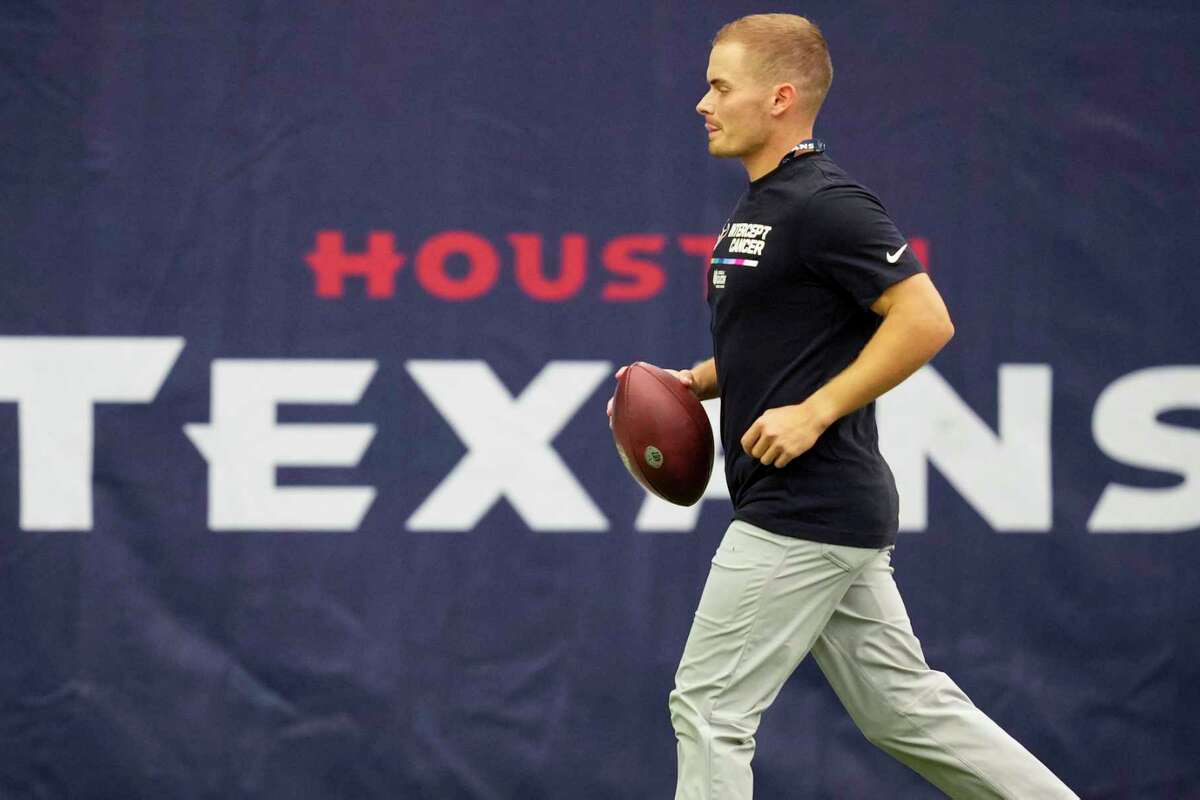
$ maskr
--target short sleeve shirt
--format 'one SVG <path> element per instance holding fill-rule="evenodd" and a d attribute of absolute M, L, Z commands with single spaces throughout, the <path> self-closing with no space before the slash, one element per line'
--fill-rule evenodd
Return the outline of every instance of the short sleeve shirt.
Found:
<path fill-rule="evenodd" d="M 850 178 L 823 152 L 792 158 L 749 185 L 717 240 L 708 274 L 707 295 L 722 404 L 721 429 L 727 479 L 736 518 L 782 535 L 840 545 L 878 548 L 893 543 L 898 527 L 898 499 L 893 475 L 879 452 L 874 402 L 845 416 L 826 430 L 811 449 L 781 468 L 760 463 L 742 451 L 741 439 L 752 423 L 767 409 L 800 403 L 851 364 L 882 322 L 869 308 L 888 287 L 922 271 L 921 265 L 876 196 Z"/>

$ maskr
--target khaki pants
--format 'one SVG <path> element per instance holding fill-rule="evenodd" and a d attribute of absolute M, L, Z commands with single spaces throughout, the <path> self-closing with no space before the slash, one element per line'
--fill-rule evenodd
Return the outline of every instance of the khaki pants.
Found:
<path fill-rule="evenodd" d="M 678 778 L 675 800 L 747 800 L 753 796 L 751 764 L 759 721 L 789 676 L 810 651 L 846 709 L 867 739 L 954 798 L 1002 798 L 1041 800 L 1077 797 L 1043 765 L 978 709 L 946 674 L 928 668 L 892 576 L 891 547 L 880 550 L 829 545 L 780 536 L 740 521 L 732 522 L 715 556 L 679 667 L 669 706 L 677 738 Z"/>

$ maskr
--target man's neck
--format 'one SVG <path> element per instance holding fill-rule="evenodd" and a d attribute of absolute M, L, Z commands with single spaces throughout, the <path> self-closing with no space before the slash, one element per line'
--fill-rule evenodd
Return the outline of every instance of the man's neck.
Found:
<path fill-rule="evenodd" d="M 796 144 L 813 137 L 812 126 L 802 130 L 789 132 L 775 137 L 758 150 L 746 156 L 741 159 L 750 181 L 755 181 L 775 169 Z"/>

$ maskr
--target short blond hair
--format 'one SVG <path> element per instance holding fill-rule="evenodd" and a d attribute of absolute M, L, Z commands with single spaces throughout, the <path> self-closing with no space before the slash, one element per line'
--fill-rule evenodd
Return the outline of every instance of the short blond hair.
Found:
<path fill-rule="evenodd" d="M 802 16 L 778 13 L 744 16 L 725 25 L 718 31 L 713 41 L 714 46 L 724 41 L 735 41 L 744 45 L 756 63 L 757 70 L 766 80 L 792 83 L 803 96 L 814 117 L 824 101 L 832 81 L 833 71 L 826 41 L 817 25 Z"/>

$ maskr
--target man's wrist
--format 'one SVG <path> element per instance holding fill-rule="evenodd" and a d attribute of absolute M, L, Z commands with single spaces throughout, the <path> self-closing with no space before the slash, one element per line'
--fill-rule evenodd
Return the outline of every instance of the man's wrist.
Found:
<path fill-rule="evenodd" d="M 818 391 L 811 396 L 801 404 L 816 419 L 823 429 L 827 429 L 834 424 L 841 415 L 838 410 L 836 403 L 825 393 Z"/>
<path fill-rule="evenodd" d="M 719 388 L 714 371 L 711 360 L 698 362 L 689 370 L 693 380 L 693 391 L 699 399 L 704 400 L 712 399 L 719 396 Z"/>

